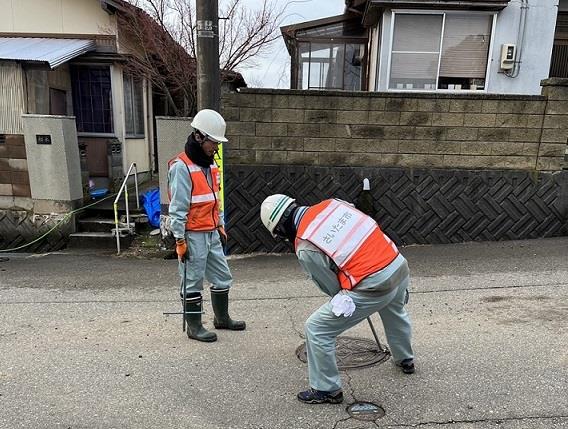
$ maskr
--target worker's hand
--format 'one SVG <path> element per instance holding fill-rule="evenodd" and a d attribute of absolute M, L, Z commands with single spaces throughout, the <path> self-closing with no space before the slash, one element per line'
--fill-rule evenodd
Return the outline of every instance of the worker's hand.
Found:
<path fill-rule="evenodd" d="M 218 230 L 220 237 L 221 242 L 224 248 L 227 244 L 227 240 L 228 240 L 227 234 L 223 226 L 219 226 L 218 229 Z"/>
<path fill-rule="evenodd" d="M 176 239 L 176 251 L 178 258 L 178 260 L 184 263 L 188 255 L 188 248 L 185 239 Z"/>

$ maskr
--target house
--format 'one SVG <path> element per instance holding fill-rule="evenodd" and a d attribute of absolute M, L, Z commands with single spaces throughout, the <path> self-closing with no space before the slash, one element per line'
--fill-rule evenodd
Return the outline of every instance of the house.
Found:
<path fill-rule="evenodd" d="M 4 12 L 0 18 L 0 134 L 13 146 L 23 146 L 25 114 L 75 118 L 77 144 L 81 154 L 81 168 L 84 182 L 89 180 L 98 187 L 107 187 L 114 179 L 121 179 L 131 162 L 136 162 L 139 172 L 150 172 L 152 168 L 153 132 L 152 88 L 145 79 L 137 79 L 122 72 L 130 53 L 124 49 L 117 22 L 117 9 L 120 4 L 115 1 L 81 0 L 76 1 L 60 0 L 41 1 L 27 0 L 4 0 L 1 7 Z M 15 183 L 14 175 L 17 165 L 21 176 L 25 176 L 26 164 L 11 161 L 12 184 L 4 178 L 0 194 L 6 197 L 33 197 L 29 183 Z M 34 193 L 33 198 L 43 198 L 38 193 Z M 76 191 L 71 199 L 77 199 Z"/>
<path fill-rule="evenodd" d="M 568 0 L 347 0 L 343 15 L 285 26 L 280 29 L 291 57 L 291 89 L 331 89 L 372 91 L 469 93 L 519 94 L 532 95 L 541 93 L 540 80 L 550 77 L 566 77 L 568 73 Z"/>
<path fill-rule="evenodd" d="M 32 208 L 33 204 L 25 199 L 42 200 L 81 200 L 83 196 L 78 187 L 84 190 L 88 183 L 97 187 L 110 187 L 122 179 L 130 164 L 135 162 L 139 173 L 150 173 L 157 168 L 154 116 L 172 114 L 172 108 L 154 85 L 140 73 L 134 74 L 129 65 L 143 48 L 139 38 L 120 19 L 128 13 L 134 13 L 158 35 L 152 40 L 160 49 L 167 45 L 187 67 L 188 74 L 196 78 L 195 60 L 143 11 L 122 0 L 0 0 L 0 31 L 0 208 L 19 207 Z M 25 123 L 34 121 L 33 114 L 52 124 L 72 117 L 76 129 L 64 138 L 73 140 L 65 144 L 79 147 L 82 183 L 65 183 L 74 190 L 70 195 L 50 195 L 50 191 L 41 187 L 47 180 L 34 173 L 28 178 L 32 153 L 25 154 L 38 145 L 35 141 L 25 141 Z M 223 73 L 223 90 L 228 91 L 246 85 L 240 73 Z M 69 174 L 69 166 L 63 163 L 45 174 Z M 162 61 L 156 68 L 164 73 L 167 84 L 172 78 Z M 180 98 L 173 88 L 170 98 Z M 32 137 L 43 133 L 30 132 Z M 155 62 L 162 59 L 155 54 Z M 34 178 L 37 185 L 34 193 Z"/>
<path fill-rule="evenodd" d="M 122 0 L 0 0 L 0 145 L 0 208 L 17 207 L 36 210 L 38 200 L 55 202 L 68 201 L 71 208 L 80 204 L 88 186 L 111 189 L 121 182 L 131 163 L 136 163 L 138 172 L 149 175 L 157 169 L 157 152 L 154 116 L 172 114 L 172 108 L 145 73 L 134 74 L 130 65 L 146 49 L 122 18 L 133 11 L 152 32 L 158 49 L 166 47 L 173 51 L 189 75 L 195 79 L 196 61 L 143 11 Z M 224 73 L 222 88 L 227 91 L 246 84 L 239 73 Z M 155 67 L 167 83 L 172 81 L 172 75 L 162 62 Z M 169 100 L 181 97 L 173 88 Z M 160 57 L 150 52 L 151 61 L 160 61 Z M 45 211 L 57 211 L 53 203 Z M 80 173 L 76 172 L 76 164 L 80 166 Z"/>

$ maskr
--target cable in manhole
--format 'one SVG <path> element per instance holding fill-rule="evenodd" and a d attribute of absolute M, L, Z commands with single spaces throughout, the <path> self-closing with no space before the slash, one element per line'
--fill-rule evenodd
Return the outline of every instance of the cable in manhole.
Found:
<path fill-rule="evenodd" d="M 390 356 L 390 351 L 385 347 L 371 340 L 345 336 L 339 336 L 336 340 L 336 358 L 338 369 L 343 370 L 353 368 L 363 368 L 380 364 L 388 360 Z M 302 362 L 307 363 L 306 345 L 303 342 L 296 350 L 296 355 Z"/>
<path fill-rule="evenodd" d="M 367 421 L 374 421 L 385 416 L 385 410 L 381 407 L 373 403 L 369 402 L 357 402 L 348 406 L 346 410 L 350 416 L 358 420 Z"/>

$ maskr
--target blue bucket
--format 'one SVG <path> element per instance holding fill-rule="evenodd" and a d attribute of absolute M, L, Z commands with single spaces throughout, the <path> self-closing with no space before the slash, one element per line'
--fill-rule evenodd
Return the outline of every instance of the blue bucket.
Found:
<path fill-rule="evenodd" d="M 98 188 L 89 191 L 90 196 L 94 199 L 100 198 L 108 194 L 109 190 L 106 188 Z"/>

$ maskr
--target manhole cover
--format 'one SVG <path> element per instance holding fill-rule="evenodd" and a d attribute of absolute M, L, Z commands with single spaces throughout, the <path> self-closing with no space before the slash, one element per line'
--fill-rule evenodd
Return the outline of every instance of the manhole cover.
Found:
<path fill-rule="evenodd" d="M 358 420 L 369 421 L 374 421 L 385 416 L 385 412 L 383 408 L 373 403 L 367 402 L 357 402 L 347 407 L 347 411 L 350 416 Z"/>
<path fill-rule="evenodd" d="M 352 368 L 362 368 L 379 364 L 384 362 L 389 359 L 391 353 L 387 350 L 380 350 L 376 343 L 372 340 L 343 336 L 337 337 L 336 348 L 336 357 L 338 368 L 341 370 Z M 307 363 L 306 347 L 304 342 L 297 348 L 296 353 L 297 356 L 302 362 Z"/>

